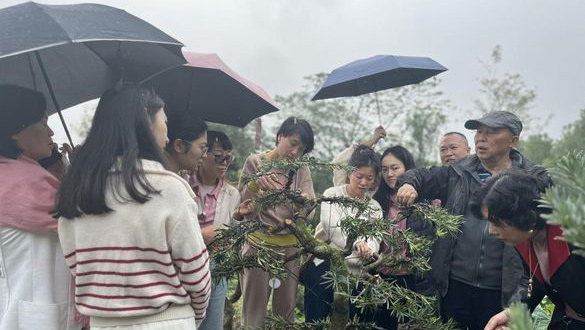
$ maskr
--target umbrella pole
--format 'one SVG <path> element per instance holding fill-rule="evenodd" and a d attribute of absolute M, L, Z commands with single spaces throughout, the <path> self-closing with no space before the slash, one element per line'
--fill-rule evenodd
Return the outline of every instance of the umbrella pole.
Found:
<path fill-rule="evenodd" d="M 377 91 L 374 92 L 375 96 L 377 111 L 378 118 L 379 124 L 380 125 L 382 125 L 381 114 L 380 110 L 378 97 L 377 92 Z"/>
<path fill-rule="evenodd" d="M 54 104 L 62 124 L 71 147 L 75 147 L 71 136 L 62 114 L 60 108 L 56 99 L 52 85 L 49 79 L 43 63 L 38 51 L 34 51 L 35 55 L 38 62 L 45 81 L 47 85 L 52 100 Z"/>

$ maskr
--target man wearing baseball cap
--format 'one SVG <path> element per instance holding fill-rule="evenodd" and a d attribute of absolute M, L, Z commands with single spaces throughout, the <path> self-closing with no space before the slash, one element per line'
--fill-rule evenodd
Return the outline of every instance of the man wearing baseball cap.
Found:
<path fill-rule="evenodd" d="M 534 164 L 524 157 L 515 149 L 522 129 L 522 124 L 519 118 L 511 112 L 503 111 L 495 111 L 487 114 L 481 118 L 467 121 L 465 127 L 476 131 L 474 140 L 476 153 L 462 160 L 443 166 L 410 170 L 399 179 L 397 197 L 400 203 L 407 205 L 418 199 L 440 199 L 445 207 L 453 214 L 462 215 L 464 219 L 457 237 L 450 237 L 438 240 L 434 246 L 431 261 L 431 279 L 440 295 L 442 317 L 454 319 L 462 329 L 482 330 L 492 316 L 514 301 L 520 300 L 525 291 L 522 278 L 523 270 L 520 257 L 512 246 L 506 246 L 496 238 L 490 235 L 488 229 L 488 222 L 476 217 L 469 208 L 468 203 L 472 194 L 482 186 L 484 181 L 494 174 L 514 168 L 523 169 L 550 182 L 548 174 L 543 167 Z"/>

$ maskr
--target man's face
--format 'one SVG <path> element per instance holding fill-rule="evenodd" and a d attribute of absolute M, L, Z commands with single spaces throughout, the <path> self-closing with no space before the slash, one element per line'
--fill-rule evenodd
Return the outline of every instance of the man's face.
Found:
<path fill-rule="evenodd" d="M 507 128 L 494 128 L 483 125 L 481 125 L 477 128 L 474 140 L 475 144 L 475 151 L 480 160 L 489 160 L 507 155 L 512 148 L 515 147 L 518 141 L 518 136 L 514 136 L 512 132 Z"/>
<path fill-rule="evenodd" d="M 441 161 L 443 165 L 456 161 L 465 157 L 470 154 L 470 149 L 465 139 L 461 136 L 457 134 L 450 134 L 442 137 L 439 144 L 440 156 Z"/>

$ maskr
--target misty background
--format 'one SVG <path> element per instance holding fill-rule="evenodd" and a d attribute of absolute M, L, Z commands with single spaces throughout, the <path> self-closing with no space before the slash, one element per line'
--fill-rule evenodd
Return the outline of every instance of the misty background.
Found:
<path fill-rule="evenodd" d="M 450 70 L 438 76 L 443 80 L 439 87 L 457 108 L 446 114 L 449 120 L 444 131 L 462 130 L 465 119 L 478 113 L 473 102 L 479 95 L 479 79 L 488 75 L 481 61 L 488 62 L 495 45 L 501 45 L 503 58 L 497 67 L 498 73 L 520 74 L 527 87 L 535 89 L 537 96 L 532 113 L 543 121 L 543 131 L 554 138 L 560 137 L 564 126 L 578 119 L 580 111 L 584 106 L 585 66 L 581 64 L 585 56 L 583 15 L 585 11 L 585 2 L 577 0 L 554 1 L 534 0 L 489 1 L 361 0 L 178 0 L 165 1 L 144 0 L 94 1 L 95 2 L 118 7 L 149 22 L 185 44 L 188 51 L 217 53 L 231 67 L 244 77 L 263 87 L 271 96 L 280 95 L 285 96 L 300 89 L 304 83 L 303 77 L 320 72 L 329 72 L 335 68 L 357 59 L 383 54 L 431 57 Z M 86 109 L 94 106 L 95 102 L 63 111 L 76 143 L 81 142 L 76 130 Z M 66 137 L 55 114 L 49 119 L 57 142 L 66 142 Z M 0 7 L 7 7 L 24 1 L 0 0 Z M 77 1 L 40 1 L 47 4 L 73 4 Z"/>

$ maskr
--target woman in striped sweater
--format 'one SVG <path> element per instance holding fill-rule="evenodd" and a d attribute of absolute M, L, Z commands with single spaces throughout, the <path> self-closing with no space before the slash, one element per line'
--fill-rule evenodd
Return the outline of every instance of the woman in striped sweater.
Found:
<path fill-rule="evenodd" d="M 62 217 L 59 222 L 59 234 L 66 260 L 75 278 L 75 300 L 78 311 L 89 316 L 92 329 L 140 330 L 147 329 L 195 329 L 205 316 L 211 284 L 208 263 L 208 255 L 197 220 L 197 207 L 193 199 L 194 195 L 187 182 L 165 168 L 161 151 L 168 141 L 163 101 L 153 92 L 137 86 L 125 86 L 120 89 L 107 91 L 101 98 L 86 142 L 81 146 L 59 191 L 58 209 Z"/>

